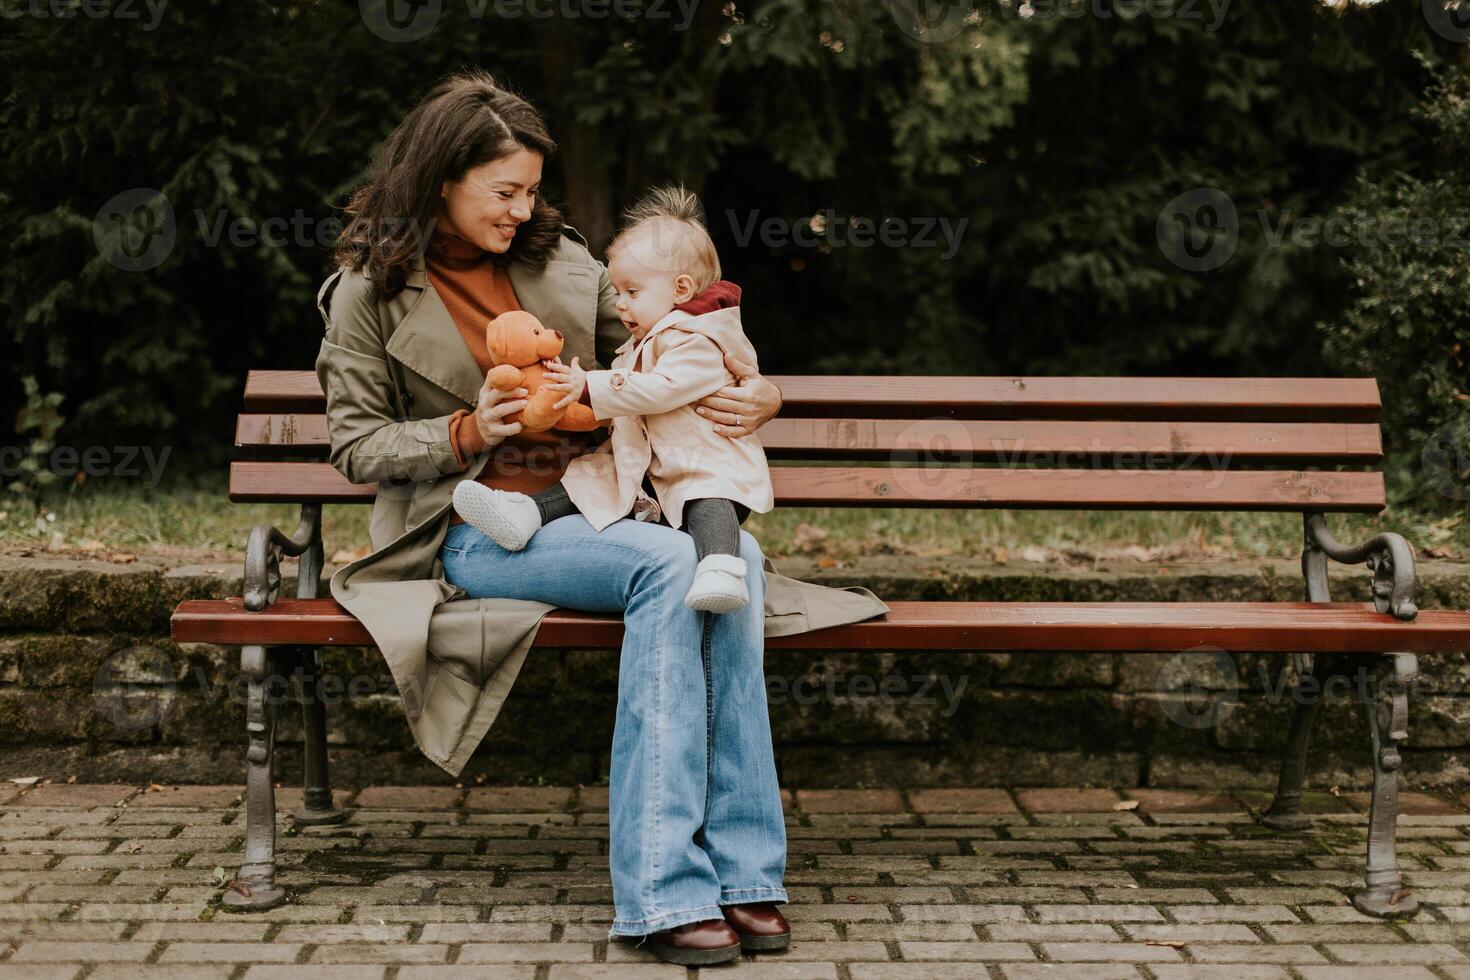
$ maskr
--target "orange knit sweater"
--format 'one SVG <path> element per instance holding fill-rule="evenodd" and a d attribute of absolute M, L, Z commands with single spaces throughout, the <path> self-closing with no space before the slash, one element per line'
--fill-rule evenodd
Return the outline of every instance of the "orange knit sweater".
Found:
<path fill-rule="evenodd" d="M 486 343 L 487 322 L 502 313 L 520 309 L 505 267 L 494 262 L 491 254 L 462 239 L 438 230 L 431 239 L 425 258 L 427 275 L 483 373 L 493 366 Z M 476 479 L 486 486 L 530 494 L 555 484 L 562 476 L 571 460 L 596 446 L 592 434 L 550 431 L 536 433 L 523 431 L 502 441 L 493 450 Z M 469 467 L 475 456 L 485 452 L 485 442 L 469 411 L 459 410 L 450 419 L 450 438 L 459 465 Z M 450 524 L 463 523 L 455 513 Z"/>

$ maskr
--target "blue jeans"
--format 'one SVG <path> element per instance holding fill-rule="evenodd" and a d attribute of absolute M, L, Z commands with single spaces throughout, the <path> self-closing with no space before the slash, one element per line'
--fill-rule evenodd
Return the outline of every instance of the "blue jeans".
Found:
<path fill-rule="evenodd" d="M 697 565 L 691 536 L 666 525 L 622 519 L 597 533 L 581 514 L 550 521 L 518 552 L 507 552 L 467 523 L 450 527 L 440 553 L 447 580 L 472 596 L 538 600 L 571 609 L 624 614 L 625 632 L 619 663 L 618 698 L 610 766 L 609 823 L 614 919 L 609 936 L 639 936 L 691 922 L 721 917 L 720 905 L 788 900 L 783 885 L 787 838 L 773 754 L 764 675 L 764 571 L 758 542 L 744 529 L 739 534 L 751 601 L 742 610 L 718 615 L 691 610 L 682 603 Z"/>

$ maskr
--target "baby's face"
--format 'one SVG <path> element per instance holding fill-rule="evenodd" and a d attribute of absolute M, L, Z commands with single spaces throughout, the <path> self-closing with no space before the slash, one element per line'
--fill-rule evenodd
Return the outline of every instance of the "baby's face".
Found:
<path fill-rule="evenodd" d="M 668 314 L 676 304 L 692 297 L 693 281 L 691 277 L 663 267 L 668 263 L 660 260 L 656 244 L 647 236 L 640 235 L 623 241 L 608 264 L 609 276 L 618 293 L 617 313 L 636 341 L 641 341 L 658 321 Z"/>

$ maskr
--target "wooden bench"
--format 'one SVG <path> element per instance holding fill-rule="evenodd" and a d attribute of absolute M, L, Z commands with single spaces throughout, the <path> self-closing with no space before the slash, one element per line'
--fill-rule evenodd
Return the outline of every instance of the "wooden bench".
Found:
<path fill-rule="evenodd" d="M 1412 915 L 1417 902 L 1404 890 L 1395 852 L 1396 796 L 1416 654 L 1470 649 L 1470 612 L 1416 610 L 1414 553 L 1401 536 L 1383 533 L 1356 547 L 1337 543 L 1324 525 L 1326 513 L 1377 513 L 1385 507 L 1377 384 L 1371 379 L 1181 379 L 791 376 L 774 378 L 786 394 L 783 414 L 759 432 L 771 459 L 808 465 L 771 467 L 778 504 L 802 506 L 1299 512 L 1304 516 L 1303 602 L 1158 603 L 892 602 L 891 614 L 862 623 L 769 640 L 772 650 L 1105 651 L 1175 654 L 1201 645 L 1226 651 L 1291 653 L 1306 684 L 1369 667 L 1368 715 L 1374 776 L 1364 889 L 1353 898 L 1358 909 L 1375 916 Z M 324 397 L 312 372 L 251 371 L 236 432 L 239 459 L 230 466 L 231 501 L 301 503 L 300 525 L 292 535 L 262 524 L 249 537 L 243 598 L 183 601 L 171 619 L 175 641 L 238 645 L 248 682 L 247 829 L 240 890 L 226 893 L 227 907 L 265 909 L 285 899 L 274 880 L 273 707 L 263 688 L 271 671 L 289 666 L 313 690 L 321 647 L 371 644 L 369 633 L 330 598 L 320 598 L 323 547 L 320 518 L 323 503 L 372 503 L 375 487 L 351 484 L 328 463 Z M 1263 822 L 1278 829 L 1303 829 L 1300 796 L 1316 697 L 1298 697 L 1277 794 Z M 293 816 L 302 825 L 338 821 L 327 772 L 325 708 L 320 698 L 305 698 L 305 806 Z M 557 610 L 542 621 L 535 643 L 544 648 L 618 649 L 623 625 L 616 617 Z M 1330 602 L 1328 560 L 1369 566 L 1373 603 Z M 278 599 L 281 559 L 299 558 L 297 597 Z"/>

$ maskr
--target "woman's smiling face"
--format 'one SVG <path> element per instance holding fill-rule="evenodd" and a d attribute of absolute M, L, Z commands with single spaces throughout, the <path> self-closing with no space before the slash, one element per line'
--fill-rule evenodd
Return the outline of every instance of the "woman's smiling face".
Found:
<path fill-rule="evenodd" d="M 471 169 L 458 181 L 446 180 L 443 185 L 440 219 L 445 231 L 461 238 L 489 252 L 504 253 L 509 249 L 518 226 L 530 218 L 541 180 L 543 157 L 535 151 L 521 149 Z"/>

